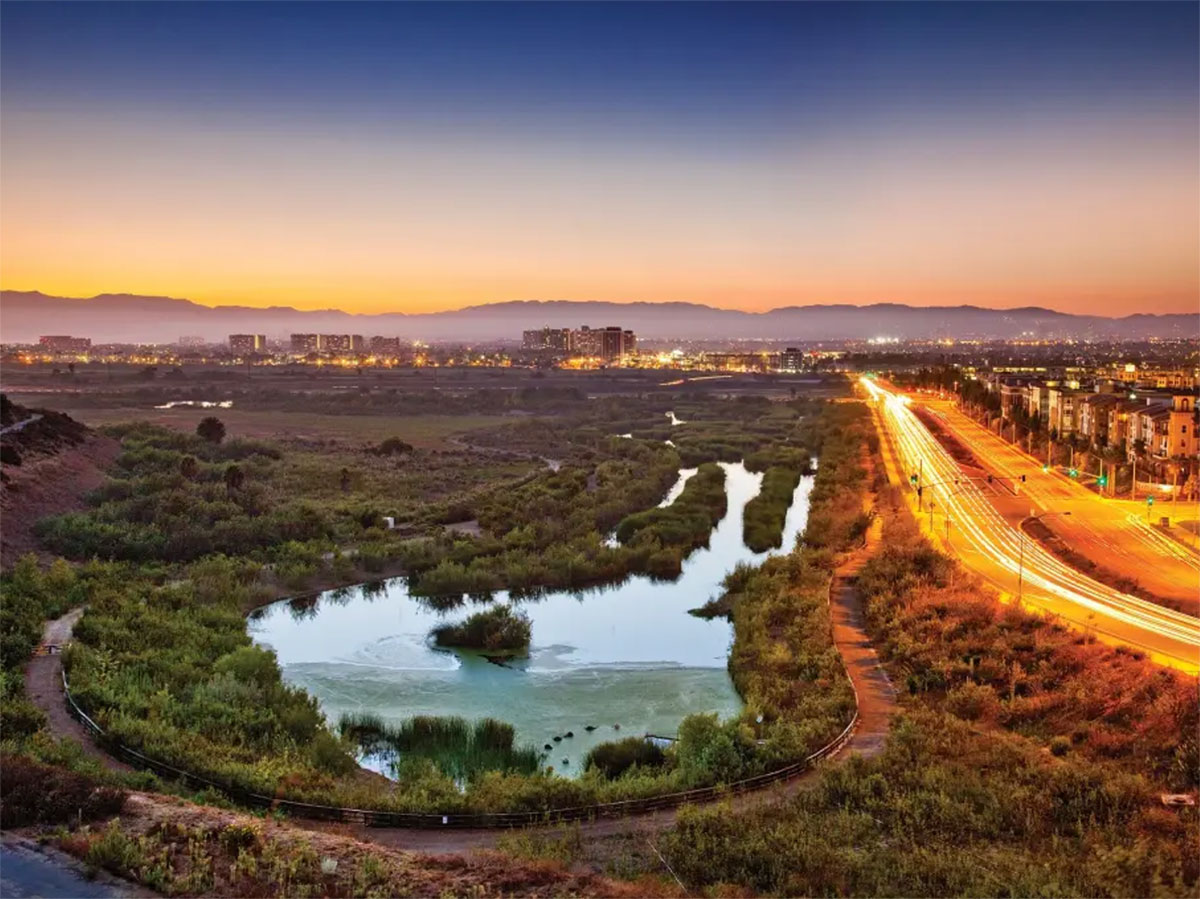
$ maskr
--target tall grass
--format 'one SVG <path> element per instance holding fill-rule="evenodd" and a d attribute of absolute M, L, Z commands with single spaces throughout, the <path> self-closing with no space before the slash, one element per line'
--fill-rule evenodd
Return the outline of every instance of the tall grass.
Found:
<path fill-rule="evenodd" d="M 481 719 L 472 723 L 461 717 L 435 716 L 419 716 L 407 719 L 395 726 L 387 725 L 377 716 L 369 714 L 347 714 L 340 719 L 339 729 L 343 736 L 355 742 L 365 754 L 384 758 L 396 772 L 410 759 L 428 759 L 445 774 L 459 782 L 468 782 L 487 771 L 529 774 L 538 772 L 542 756 L 532 747 L 514 745 L 515 733 L 513 725 L 490 718 Z"/>

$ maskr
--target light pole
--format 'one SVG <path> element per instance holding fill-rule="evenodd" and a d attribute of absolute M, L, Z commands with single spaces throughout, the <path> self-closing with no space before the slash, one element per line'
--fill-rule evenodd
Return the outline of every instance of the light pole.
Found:
<path fill-rule="evenodd" d="M 1018 591 L 1018 602 L 1021 602 L 1023 595 L 1023 567 L 1024 545 L 1026 537 L 1024 529 L 1025 524 L 1031 521 L 1036 521 L 1051 515 L 1070 516 L 1072 512 L 1068 511 L 1057 512 L 1055 511 L 1048 511 L 1037 515 L 1032 514 L 1023 519 L 1018 526 L 1019 548 Z"/>

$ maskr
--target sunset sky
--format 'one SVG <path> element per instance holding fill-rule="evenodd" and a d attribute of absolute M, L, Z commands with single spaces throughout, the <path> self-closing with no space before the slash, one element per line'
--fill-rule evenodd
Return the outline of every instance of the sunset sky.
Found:
<path fill-rule="evenodd" d="M 376 311 L 427 311 L 512 299 L 680 300 L 753 310 L 817 302 L 1024 305 L 1107 314 L 1196 311 L 1200 294 L 1200 101 L 1196 3 L 1004 4 L 532 5 L 5 3 L 0 18 L 0 281 L 5 288 L 78 296 L 107 292 L 166 294 L 204 302 Z"/>

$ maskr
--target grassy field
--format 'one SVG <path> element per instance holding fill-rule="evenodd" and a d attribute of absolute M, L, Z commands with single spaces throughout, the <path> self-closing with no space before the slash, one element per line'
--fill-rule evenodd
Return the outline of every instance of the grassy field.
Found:
<path fill-rule="evenodd" d="M 170 409 L 118 408 L 106 409 L 93 408 L 63 409 L 68 415 L 93 427 L 136 420 L 149 422 L 193 434 L 197 423 L 206 416 L 215 415 L 226 425 L 228 436 L 315 441 L 322 440 L 358 441 L 376 443 L 388 437 L 397 436 L 416 447 L 427 449 L 445 449 L 451 446 L 447 438 L 472 430 L 494 426 L 503 422 L 498 416 L 474 415 L 449 416 L 423 415 L 397 417 L 374 415 L 326 415 L 317 413 L 178 407 Z"/>

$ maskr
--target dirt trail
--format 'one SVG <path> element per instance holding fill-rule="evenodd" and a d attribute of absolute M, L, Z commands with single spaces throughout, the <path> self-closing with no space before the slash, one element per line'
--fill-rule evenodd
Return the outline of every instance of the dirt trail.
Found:
<path fill-rule="evenodd" d="M 880 543 L 881 521 L 876 518 L 868 532 L 865 545 L 851 555 L 837 568 L 830 592 L 834 644 L 841 655 L 856 695 L 860 719 L 851 737 L 832 758 L 843 758 L 853 753 L 871 757 L 882 750 L 890 729 L 892 716 L 898 711 L 895 690 L 881 666 L 866 631 L 862 603 L 855 586 L 855 576 Z M 461 853 L 494 847 L 504 831 L 495 829 L 436 829 L 374 828 L 345 824 L 293 819 L 292 824 L 306 829 L 343 835 L 393 848 L 430 853 Z M 66 712 L 62 690 L 60 655 L 37 655 L 27 666 L 27 685 L 32 701 L 48 715 L 52 733 L 79 741 L 87 752 L 112 770 L 127 771 L 132 769 L 107 755 L 91 741 L 91 735 Z M 633 829 L 647 833 L 667 828 L 675 821 L 677 810 L 671 809 L 622 818 L 609 818 L 569 825 L 589 841 L 624 835 Z M 815 784 L 820 776 L 821 765 L 787 781 L 756 792 L 733 797 L 729 803 L 737 810 L 777 802 Z M 66 643 L 83 610 L 79 609 L 46 624 L 44 642 Z M 548 829 L 550 835 L 562 828 Z"/>
<path fill-rule="evenodd" d="M 55 736 L 71 739 L 80 744 L 87 755 L 97 760 L 105 767 L 113 771 L 126 772 L 133 771 L 131 767 L 115 759 L 94 743 L 90 732 L 68 712 L 62 687 L 62 664 L 59 652 L 44 652 L 45 647 L 61 647 L 70 641 L 73 629 L 84 611 L 80 606 L 60 618 L 45 622 L 40 650 L 26 665 L 25 674 L 26 690 L 33 704 L 46 713 L 49 729 Z"/>

